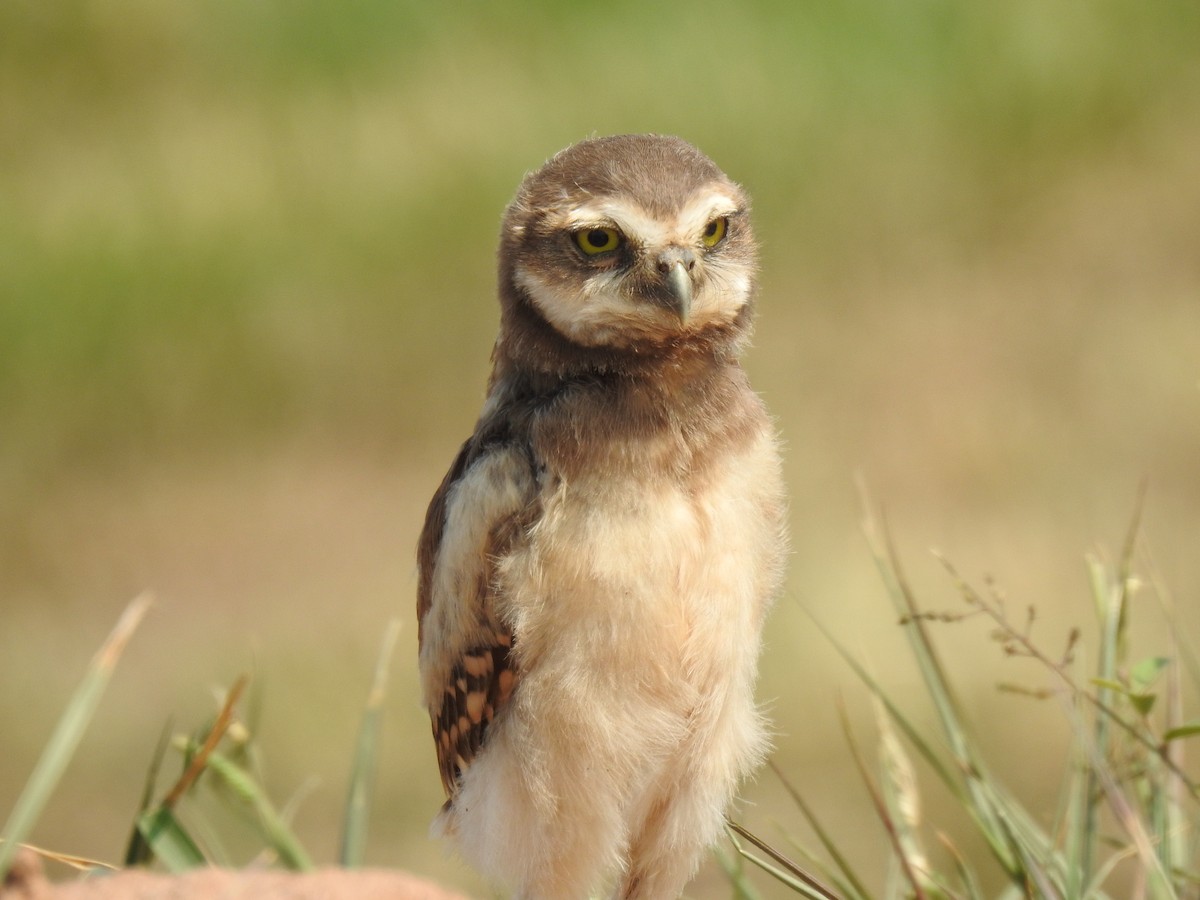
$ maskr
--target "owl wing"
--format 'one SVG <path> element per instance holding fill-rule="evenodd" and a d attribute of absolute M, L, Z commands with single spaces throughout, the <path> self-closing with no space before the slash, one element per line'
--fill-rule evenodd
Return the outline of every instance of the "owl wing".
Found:
<path fill-rule="evenodd" d="M 418 548 L 418 614 L 421 676 L 432 725 L 443 785 L 448 796 L 456 794 L 461 774 L 481 750 L 490 723 L 509 698 L 518 678 L 510 653 L 514 637 L 497 612 L 497 563 L 523 533 L 535 495 L 535 482 L 528 449 L 505 434 L 490 434 L 481 429 L 463 446 L 429 506 Z"/>

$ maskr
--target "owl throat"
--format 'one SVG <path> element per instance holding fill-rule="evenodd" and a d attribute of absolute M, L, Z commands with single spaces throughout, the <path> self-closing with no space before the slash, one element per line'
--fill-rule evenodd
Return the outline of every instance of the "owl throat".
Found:
<path fill-rule="evenodd" d="M 729 364 L 739 358 L 748 343 L 753 323 L 753 303 L 747 302 L 730 321 L 715 321 L 696 327 L 651 333 L 632 328 L 628 334 L 614 334 L 602 343 L 582 343 L 565 334 L 548 319 L 529 295 L 508 274 L 501 282 L 501 327 L 493 353 L 493 383 L 499 378 L 518 375 L 539 380 L 615 375 L 647 378 L 669 382 L 687 378 L 713 366 Z"/>

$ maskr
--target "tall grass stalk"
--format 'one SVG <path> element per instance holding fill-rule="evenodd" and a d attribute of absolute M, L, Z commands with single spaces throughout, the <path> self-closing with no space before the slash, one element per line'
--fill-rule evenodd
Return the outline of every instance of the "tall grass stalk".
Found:
<path fill-rule="evenodd" d="M 152 604 L 150 594 L 142 594 L 129 603 L 106 640 L 94 656 L 81 683 L 71 698 L 0 834 L 0 885 L 4 881 L 18 847 L 27 837 L 40 816 L 73 756 L 100 702 L 123 651 Z"/>
<path fill-rule="evenodd" d="M 1135 573 L 1141 498 L 1116 565 L 1109 566 L 1090 556 L 1087 569 L 1098 620 L 1099 647 L 1094 672 L 1085 678 L 1076 659 L 1082 631 L 1072 628 L 1060 653 L 1046 652 L 1033 637 L 1036 612 L 1031 606 L 1024 622 L 1013 622 L 997 589 L 978 592 L 939 556 L 967 608 L 953 613 L 924 611 L 905 578 L 887 532 L 869 515 L 864 531 L 912 652 L 939 726 L 941 740 L 936 742 L 918 728 L 880 682 L 827 630 L 821 629 L 874 697 L 879 738 L 879 772 L 875 775 L 842 710 L 843 728 L 877 816 L 889 839 L 897 882 L 883 896 L 983 900 L 981 861 L 969 859 L 944 832 L 934 831 L 945 862 L 932 858 L 925 837 L 931 826 L 921 823 L 918 783 L 907 757 L 910 748 L 970 818 L 1007 886 L 1001 896 L 1059 900 L 1106 900 L 1114 895 L 1163 900 L 1195 896 L 1200 882 L 1196 836 L 1200 813 L 1200 790 L 1184 766 L 1183 741 L 1200 733 L 1200 722 L 1185 719 L 1183 667 L 1197 683 L 1195 659 L 1189 659 L 1186 638 L 1176 632 L 1173 607 L 1164 596 L 1163 607 L 1172 630 L 1168 654 L 1135 659 L 1130 639 L 1131 599 L 1143 583 Z M 1003 654 L 1035 661 L 1048 674 L 1048 686 L 1034 689 L 1000 685 L 1004 689 L 1060 703 L 1071 739 L 1067 775 L 1055 823 L 1042 823 L 990 770 L 933 640 L 934 627 L 978 616 L 987 620 Z M 856 871 L 791 782 L 782 781 L 833 863 L 828 866 L 809 850 L 803 851 L 848 900 L 875 900 L 864 875 Z M 806 897 L 795 872 L 779 879 L 777 854 L 767 842 L 738 826 L 735 832 L 767 855 L 744 854 L 746 858 Z"/>
<path fill-rule="evenodd" d="M 364 710 L 347 797 L 339 859 L 344 867 L 359 867 L 364 859 L 371 802 L 371 795 L 376 767 L 383 705 L 390 666 L 401 629 L 401 621 L 393 618 L 386 629 L 377 661 L 372 687 Z"/>

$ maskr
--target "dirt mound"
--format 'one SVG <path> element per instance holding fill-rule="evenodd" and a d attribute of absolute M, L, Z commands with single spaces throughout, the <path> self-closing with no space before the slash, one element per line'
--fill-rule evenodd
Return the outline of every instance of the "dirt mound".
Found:
<path fill-rule="evenodd" d="M 449 892 L 432 883 L 403 872 L 375 869 L 353 870 L 329 868 L 307 873 L 296 873 L 267 870 L 198 869 L 181 875 L 169 875 L 138 870 L 124 870 L 72 882 L 52 883 L 47 878 L 37 854 L 22 850 L 0 890 L 0 900 L 468 900 L 463 895 Z"/>

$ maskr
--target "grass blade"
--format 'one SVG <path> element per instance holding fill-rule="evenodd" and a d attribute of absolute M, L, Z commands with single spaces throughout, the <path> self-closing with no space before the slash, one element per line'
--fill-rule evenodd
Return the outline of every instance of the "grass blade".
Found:
<path fill-rule="evenodd" d="M 243 675 L 235 683 L 227 694 L 221 710 L 202 744 L 196 745 L 188 742 L 184 748 L 186 764 L 183 773 L 156 808 L 148 812 L 149 801 L 169 731 L 165 731 L 152 763 L 144 791 L 142 810 L 137 819 L 126 853 L 126 865 L 149 864 L 159 853 L 160 848 L 167 855 L 161 858 L 173 873 L 208 863 L 203 853 L 174 816 L 174 809 L 206 767 L 208 759 L 222 739 L 233 721 L 233 710 L 245 688 L 247 680 Z"/>
<path fill-rule="evenodd" d="M 997 860 L 1018 884 L 1024 879 L 1014 860 L 1023 855 L 1019 851 L 1012 848 L 1012 836 L 1004 825 L 996 806 L 1000 802 L 990 784 L 981 762 L 974 760 L 970 766 L 959 761 L 952 771 L 879 683 L 836 637 L 817 619 L 810 614 L 810 618 L 843 659 L 886 709 L 909 743 L 916 750 L 956 801 L 972 819 Z M 986 809 L 991 813 L 986 817 L 977 800 L 981 794 L 988 798 Z M 971 780 L 975 790 L 964 789 L 957 776 Z M 887 564 L 878 561 L 882 568 Z"/>
<path fill-rule="evenodd" d="M 714 848 L 713 853 L 719 865 L 725 873 L 733 888 L 733 900 L 762 900 L 761 896 L 750 882 L 746 875 L 745 866 L 746 856 L 739 852 L 734 857 L 730 857 L 719 848 Z"/>
<path fill-rule="evenodd" d="M 781 853 L 742 826 L 727 819 L 726 824 L 730 839 L 741 856 L 755 864 L 798 893 L 813 900 L 844 900 L 834 892 L 811 876 Z M 738 836 L 748 841 L 771 858 L 775 863 L 771 863 L 746 851 L 737 839 Z"/>
<path fill-rule="evenodd" d="M 984 894 L 975 874 L 958 848 L 947 835 L 940 831 L 937 834 L 937 838 L 952 860 L 959 879 L 967 893 L 968 900 L 984 900 Z"/>
<path fill-rule="evenodd" d="M 819 822 L 811 808 L 772 759 L 768 764 L 798 807 L 820 842 L 851 889 L 850 893 L 860 900 L 869 900 L 871 894 L 863 883 L 857 876 L 849 862 L 837 847 L 832 838 Z"/>
<path fill-rule="evenodd" d="M 1101 682 L 1111 682 L 1117 679 L 1117 668 L 1125 661 L 1127 642 L 1126 628 L 1128 603 L 1132 581 L 1133 558 L 1148 485 L 1143 481 L 1139 488 L 1134 511 L 1114 584 L 1098 559 L 1089 559 L 1089 573 L 1101 629 L 1100 657 L 1096 677 Z M 1083 841 L 1081 861 L 1082 876 L 1086 879 L 1091 876 L 1095 862 L 1095 850 L 1099 838 L 1097 816 L 1102 784 L 1094 767 L 1089 767 L 1087 783 L 1083 796 Z M 1093 754 L 1101 762 L 1109 756 L 1109 717 L 1100 713 L 1095 717 Z M 1111 689 L 1101 685 L 1096 696 L 1099 707 L 1109 707 L 1114 699 Z"/>
<path fill-rule="evenodd" d="M 152 811 L 144 813 L 137 820 L 137 830 L 153 858 L 160 859 L 170 872 L 177 873 L 190 869 L 202 867 L 208 864 L 205 856 L 175 816 L 172 808 L 160 806 Z"/>
<path fill-rule="evenodd" d="M 260 833 L 285 866 L 294 871 L 311 871 L 315 867 L 292 829 L 270 800 L 262 786 L 245 770 L 223 754 L 215 751 L 208 756 L 206 768 L 237 796 L 249 804 L 255 813 Z"/>
<path fill-rule="evenodd" d="M 209 758 L 213 754 L 233 722 L 233 710 L 245 689 L 247 682 L 246 676 L 240 676 L 228 693 L 216 720 L 201 745 L 195 747 L 190 741 L 185 749 L 185 754 L 188 764 L 180 778 L 164 798 L 161 805 L 169 809 L 175 806 L 206 768 Z"/>
<path fill-rule="evenodd" d="M 914 870 L 906 853 L 896 824 L 893 820 L 883 795 L 873 782 L 867 765 L 853 733 L 844 704 L 839 697 L 838 710 L 844 734 L 851 750 L 851 754 L 879 818 L 883 824 L 905 880 L 912 891 L 911 895 L 918 900 L 928 900 L 922 880 Z"/>
<path fill-rule="evenodd" d="M 142 816 L 151 808 L 155 787 L 162 762 L 169 747 L 172 728 L 172 722 L 168 721 L 161 734 L 148 770 L 136 819 L 127 846 L 124 858 L 124 866 L 130 867 L 149 863 L 153 857 L 152 848 L 146 843 L 145 838 L 139 826 Z"/>
<path fill-rule="evenodd" d="M 903 732 L 908 740 L 938 777 L 943 786 L 951 793 L 955 800 L 966 806 L 964 793 L 960 784 L 930 744 L 925 740 L 920 731 L 905 716 L 899 707 L 884 690 L 882 686 L 839 640 L 814 616 L 809 612 L 811 620 L 869 691 L 882 702 L 890 715 Z"/>
<path fill-rule="evenodd" d="M 904 629 L 927 691 L 941 724 L 941 728 L 958 768 L 965 776 L 965 788 L 976 818 L 997 859 L 1014 878 L 1020 878 L 1020 863 L 986 786 L 988 781 L 983 764 L 975 752 L 960 710 L 961 706 L 954 694 L 912 592 L 901 570 L 896 552 L 885 529 L 882 536 L 868 513 L 864 529 L 878 568 L 886 583 L 894 605 L 906 624 Z"/>
<path fill-rule="evenodd" d="M 40 816 L 72 757 L 100 701 L 124 649 L 151 605 L 152 599 L 149 594 L 142 594 L 129 603 L 106 640 L 93 658 L 83 680 L 71 698 L 40 758 L 16 803 L 2 831 L 5 840 L 0 846 L 0 885 L 7 874 L 18 845 L 26 838 Z"/>
<path fill-rule="evenodd" d="M 1113 700 L 1113 690 L 1105 685 L 1115 680 L 1117 663 L 1122 637 L 1119 623 L 1124 619 L 1123 594 L 1112 587 L 1100 561 L 1093 557 L 1088 559 L 1090 581 L 1101 625 L 1100 653 L 1096 681 L 1098 688 L 1096 695 L 1097 704 L 1108 708 Z M 1082 828 L 1079 872 L 1085 882 L 1091 878 L 1095 869 L 1096 846 L 1099 839 L 1098 812 L 1100 792 L 1099 780 L 1094 767 L 1088 766 L 1085 789 L 1080 795 Z M 1096 756 L 1102 758 L 1107 755 L 1109 740 L 1109 718 L 1101 712 L 1095 716 L 1093 742 Z"/>
<path fill-rule="evenodd" d="M 920 837 L 920 799 L 913 767 L 881 703 L 877 699 L 875 703 L 876 725 L 879 736 L 880 791 L 889 814 L 889 818 L 895 827 L 896 843 L 906 863 L 906 867 L 920 882 L 923 889 L 934 891 L 937 887 L 930 878 L 931 867 Z"/>
<path fill-rule="evenodd" d="M 902 572 L 895 549 L 885 528 L 881 533 L 868 510 L 864 523 L 864 532 L 895 607 L 901 616 L 928 695 L 932 701 L 957 769 L 962 774 L 965 790 L 964 808 L 969 811 L 996 858 L 1014 883 L 1023 886 L 1031 880 L 1044 897 L 1060 897 L 1062 892 L 1053 886 L 1062 873 L 1062 865 L 1055 852 L 1053 841 L 1019 806 L 1006 797 L 988 771 L 977 749 L 928 631 L 926 621 Z M 935 554 L 954 578 L 963 596 L 969 601 L 977 595 L 939 554 Z M 909 729 L 899 722 L 906 735 L 910 736 Z"/>
<path fill-rule="evenodd" d="M 376 666 L 373 684 L 364 710 L 345 808 L 341 847 L 339 857 L 342 867 L 359 867 L 364 860 L 370 810 L 371 794 L 376 768 L 383 701 L 385 696 L 390 664 L 401 628 L 401 621 L 393 618 L 386 629 Z"/>
<path fill-rule="evenodd" d="M 794 837 L 784 833 L 784 837 L 791 849 L 800 855 L 803 862 L 819 881 L 823 880 L 833 893 L 842 895 L 847 900 L 870 900 L 861 895 L 831 867 L 811 850 Z"/>
<path fill-rule="evenodd" d="M 72 868 L 78 872 L 85 873 L 96 871 L 119 871 L 119 867 L 103 861 L 71 854 L 62 853 L 26 843 L 22 843 L 22 847 L 31 851 L 41 858 Z"/>
<path fill-rule="evenodd" d="M 1066 805 L 1065 842 L 1065 855 L 1067 863 L 1067 878 L 1065 884 L 1065 900 L 1083 900 L 1087 879 L 1084 873 L 1084 849 L 1089 838 L 1086 832 L 1085 810 L 1087 801 L 1085 797 L 1087 777 L 1086 773 L 1086 758 L 1077 745 L 1072 751 L 1070 763 L 1071 771 L 1065 790 Z M 1077 727 L 1082 734 L 1082 725 Z"/>

